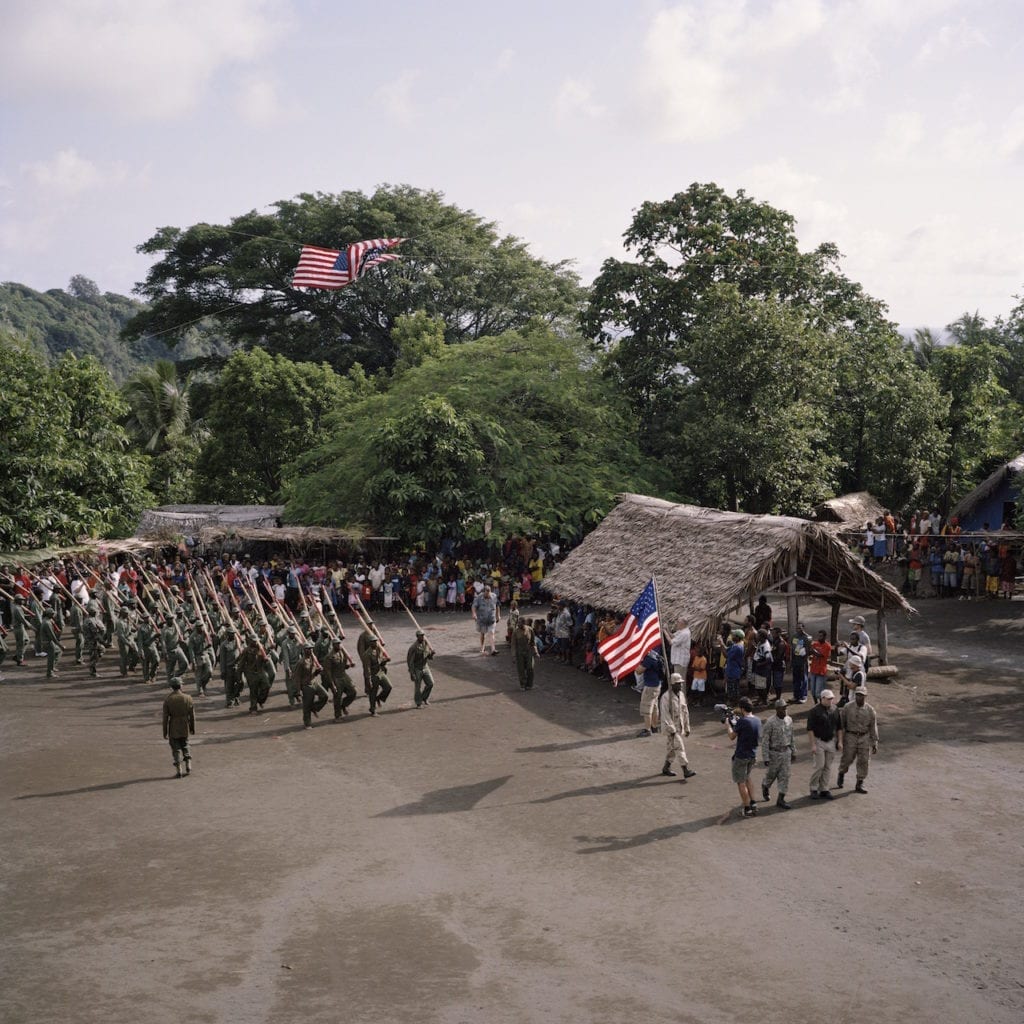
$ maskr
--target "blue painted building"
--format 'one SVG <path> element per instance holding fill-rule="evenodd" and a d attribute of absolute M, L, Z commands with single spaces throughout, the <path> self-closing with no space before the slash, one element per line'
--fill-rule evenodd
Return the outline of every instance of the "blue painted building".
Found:
<path fill-rule="evenodd" d="M 987 529 L 998 530 L 1006 523 L 1012 528 L 1015 519 L 1024 501 L 1024 452 L 1014 459 L 1001 466 L 968 495 L 961 499 L 951 511 L 950 516 L 958 516 L 962 530 L 966 533 L 977 532 Z"/>

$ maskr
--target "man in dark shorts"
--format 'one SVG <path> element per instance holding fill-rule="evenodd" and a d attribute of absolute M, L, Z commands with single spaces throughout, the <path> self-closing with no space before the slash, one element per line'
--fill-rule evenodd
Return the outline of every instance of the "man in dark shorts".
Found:
<path fill-rule="evenodd" d="M 753 712 L 753 706 L 749 698 L 744 697 L 739 700 L 739 707 L 742 713 L 739 717 L 727 720 L 730 739 L 737 741 L 732 760 L 732 778 L 737 785 L 743 808 L 742 812 L 744 817 L 756 816 L 756 802 L 753 797 L 753 785 L 749 778 L 756 762 L 757 752 L 761 737 L 761 722 Z"/>

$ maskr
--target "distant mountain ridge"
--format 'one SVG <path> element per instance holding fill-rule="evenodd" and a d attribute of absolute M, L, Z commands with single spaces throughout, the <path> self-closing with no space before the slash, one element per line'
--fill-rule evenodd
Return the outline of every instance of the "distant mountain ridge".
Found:
<path fill-rule="evenodd" d="M 230 354 L 230 346 L 219 336 L 201 324 L 191 326 L 182 342 L 172 348 L 159 338 L 149 337 L 130 342 L 121 339 L 120 333 L 125 324 L 145 306 L 137 300 L 109 292 L 103 294 L 91 279 L 75 275 L 66 290 L 52 289 L 42 292 L 15 282 L 0 283 L 0 328 L 6 328 L 26 342 L 51 363 L 68 351 L 77 356 L 93 355 L 102 363 L 118 384 L 157 359 L 169 359 L 180 363 Z"/>

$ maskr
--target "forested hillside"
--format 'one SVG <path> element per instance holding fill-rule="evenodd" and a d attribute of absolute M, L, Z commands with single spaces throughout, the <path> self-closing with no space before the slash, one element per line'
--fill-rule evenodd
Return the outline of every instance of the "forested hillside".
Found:
<path fill-rule="evenodd" d="M 68 352 L 77 356 L 92 355 L 106 368 L 116 382 L 121 383 L 138 370 L 161 358 L 182 362 L 229 353 L 228 345 L 208 329 L 199 324 L 185 332 L 173 350 L 160 339 L 146 336 L 130 341 L 121 339 L 121 330 L 127 322 L 145 310 L 146 306 L 136 300 L 109 292 L 103 294 L 94 282 L 77 274 L 65 290 L 56 289 L 40 292 L 21 284 L 9 282 L 0 284 L 0 325 L 22 339 L 50 364 Z"/>

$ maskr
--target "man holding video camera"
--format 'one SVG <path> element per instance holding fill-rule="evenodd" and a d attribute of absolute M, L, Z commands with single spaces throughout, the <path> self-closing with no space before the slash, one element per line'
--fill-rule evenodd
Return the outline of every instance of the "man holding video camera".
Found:
<path fill-rule="evenodd" d="M 729 738 L 736 741 L 736 745 L 732 760 L 732 778 L 737 785 L 743 807 L 742 811 L 744 818 L 756 816 L 756 802 L 753 796 L 753 783 L 749 780 L 756 761 L 761 735 L 761 723 L 753 711 L 753 705 L 749 698 L 744 697 L 739 700 L 739 715 L 729 713 L 725 719 L 729 732 Z"/>

